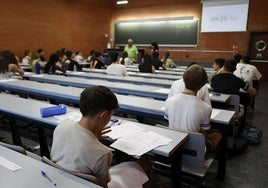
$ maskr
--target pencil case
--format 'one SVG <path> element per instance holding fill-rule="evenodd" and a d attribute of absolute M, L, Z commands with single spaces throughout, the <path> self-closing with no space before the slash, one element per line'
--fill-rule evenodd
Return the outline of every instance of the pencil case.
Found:
<path fill-rule="evenodd" d="M 62 105 L 57 105 L 59 106 L 48 107 L 44 108 L 40 108 L 40 110 L 41 116 L 44 117 L 42 118 L 56 115 L 65 114 L 66 112 L 66 106 Z"/>

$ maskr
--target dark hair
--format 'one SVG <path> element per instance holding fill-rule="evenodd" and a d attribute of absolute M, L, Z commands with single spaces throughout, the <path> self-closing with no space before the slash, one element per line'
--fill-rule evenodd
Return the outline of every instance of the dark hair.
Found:
<path fill-rule="evenodd" d="M 164 54 L 165 59 L 166 58 L 169 58 L 170 54 L 167 50 Z"/>
<path fill-rule="evenodd" d="M 190 64 L 188 64 L 187 68 L 191 67 L 193 65 L 199 65 L 195 62 L 190 62 Z"/>
<path fill-rule="evenodd" d="M 4 73 L 8 71 L 8 68 L 9 64 L 14 64 L 18 65 L 17 58 L 16 60 L 15 54 L 8 50 L 4 50 L 6 51 L 2 51 L 0 54 L 0 73 Z"/>
<path fill-rule="evenodd" d="M 157 59 L 159 58 L 159 53 L 157 52 L 153 52 L 152 54 L 152 58 Z"/>
<path fill-rule="evenodd" d="M 225 61 L 226 60 L 222 58 L 218 58 L 214 60 L 215 63 L 221 67 L 219 68 L 223 67 Z"/>
<path fill-rule="evenodd" d="M 226 71 L 231 72 L 233 73 L 236 69 L 237 62 L 235 60 L 231 59 L 227 60 L 226 60 L 224 64 L 224 67 Z"/>
<path fill-rule="evenodd" d="M 235 63 L 239 63 L 242 57 L 242 55 L 240 54 L 234 54 L 233 59 L 237 62 Z"/>
<path fill-rule="evenodd" d="M 75 55 L 78 55 L 80 52 L 81 51 L 77 51 L 76 50 Z"/>
<path fill-rule="evenodd" d="M 118 59 L 118 52 L 114 51 L 109 51 L 109 53 L 108 53 L 111 58 L 112 63 L 113 62 L 116 62 Z"/>
<path fill-rule="evenodd" d="M 25 56 L 29 55 L 30 51 L 31 50 L 25 50 L 24 52 L 24 56 Z"/>
<path fill-rule="evenodd" d="M 151 45 L 152 47 L 153 45 L 153 50 L 154 52 L 159 50 L 158 44 L 156 42 L 152 42 Z"/>
<path fill-rule="evenodd" d="M 43 50 L 44 49 L 39 49 L 36 51 L 40 54 Z"/>
<path fill-rule="evenodd" d="M 152 65 L 152 58 L 150 54 L 145 54 L 143 57 L 143 64 L 147 64 Z"/>
<path fill-rule="evenodd" d="M 72 58 L 72 53 L 74 53 L 70 50 L 68 50 L 65 52 L 65 54 L 69 60 L 70 59 Z"/>
<path fill-rule="evenodd" d="M 123 64 L 125 64 L 125 58 L 128 57 L 128 54 L 125 50 L 122 54 L 122 59 L 120 63 Z"/>
<path fill-rule="evenodd" d="M 118 101 L 114 93 L 110 91 L 107 87 L 103 86 L 95 86 L 93 87 L 87 88 L 81 93 L 80 98 L 80 110 L 83 116 L 88 116 L 93 117 L 102 110 L 106 110 L 110 112 L 114 110 L 117 110 L 119 107 Z"/>
<path fill-rule="evenodd" d="M 59 60 L 59 55 L 55 53 L 53 55 L 52 53 L 49 59 L 49 60 L 45 66 L 44 71 L 46 73 L 52 73 L 50 72 L 54 73 L 55 71 L 56 70 L 52 70 L 55 65 Z"/>
<path fill-rule="evenodd" d="M 99 52 L 95 52 L 95 57 L 100 57 L 101 55 L 101 53 Z"/>
<path fill-rule="evenodd" d="M 190 90 L 197 91 L 201 89 L 207 82 L 208 79 L 207 74 L 204 68 L 198 65 L 193 65 L 186 69 L 186 70 L 183 75 L 183 79 L 185 84 L 185 88 Z"/>
<path fill-rule="evenodd" d="M 249 64 L 251 60 L 250 56 L 244 56 L 241 58 L 244 63 Z"/>
<path fill-rule="evenodd" d="M 90 55 L 94 56 L 95 54 L 95 50 L 91 50 L 90 53 Z"/>

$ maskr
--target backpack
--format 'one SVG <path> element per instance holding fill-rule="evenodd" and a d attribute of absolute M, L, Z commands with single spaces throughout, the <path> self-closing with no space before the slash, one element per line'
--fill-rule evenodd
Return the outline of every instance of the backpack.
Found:
<path fill-rule="evenodd" d="M 242 137 L 246 139 L 247 139 L 250 144 L 259 144 L 262 137 L 262 130 L 259 128 L 255 126 L 253 126 L 251 122 L 247 122 L 247 124 L 245 128 L 243 129 L 242 133 Z"/>

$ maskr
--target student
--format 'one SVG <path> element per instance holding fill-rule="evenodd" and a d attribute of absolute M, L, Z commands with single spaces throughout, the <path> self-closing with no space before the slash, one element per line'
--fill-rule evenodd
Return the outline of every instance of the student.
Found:
<path fill-rule="evenodd" d="M 73 59 L 75 55 L 72 51 L 68 50 L 66 52 L 66 56 L 67 58 L 64 63 L 66 64 L 68 70 L 71 71 L 75 71 L 75 66 L 77 71 L 78 69 L 79 71 L 82 70 L 82 66 L 80 66 L 78 62 Z"/>
<path fill-rule="evenodd" d="M 56 70 L 58 70 L 65 73 L 66 71 L 67 70 L 63 67 L 58 66 L 57 63 L 59 60 L 59 55 L 57 54 L 51 54 L 50 58 L 49 59 L 49 60 L 45 66 L 44 71 L 44 73 L 49 74 L 55 74 Z"/>
<path fill-rule="evenodd" d="M 122 55 L 123 56 L 119 58 L 119 63 L 123 65 L 128 66 L 132 64 L 130 58 L 128 58 L 128 53 L 127 52 L 123 52 Z"/>
<path fill-rule="evenodd" d="M 180 79 L 178 80 L 177 80 L 172 83 L 168 97 L 168 98 L 173 97 L 173 96 L 183 92 L 185 88 L 185 86 L 184 79 Z M 198 89 L 197 96 L 197 97 L 211 106 L 211 101 L 210 101 L 208 88 L 205 84 L 204 87 L 203 85 L 199 91 Z M 189 64 L 187 69 L 186 70 L 190 68 L 191 66 L 196 65 L 198 64 L 196 63 L 192 62 L 194 63 Z"/>
<path fill-rule="evenodd" d="M 243 56 L 242 55 L 237 53 L 238 54 L 234 54 L 233 56 L 233 60 L 235 60 L 236 64 L 237 62 L 238 64 Z"/>
<path fill-rule="evenodd" d="M 39 56 L 37 52 L 33 52 L 30 60 L 29 65 L 31 66 L 32 70 L 32 72 L 36 72 L 36 63 L 38 62 L 40 65 L 40 69 L 43 70 L 44 70 L 45 64 L 45 62 L 40 61 L 40 60 Z"/>
<path fill-rule="evenodd" d="M 141 64 L 139 66 L 139 71 L 145 73 L 155 73 L 155 69 L 153 65 L 152 64 L 152 60 L 151 55 L 147 54 L 145 54 L 143 58 L 143 60 Z"/>
<path fill-rule="evenodd" d="M 151 48 L 153 52 L 159 52 L 159 48 L 157 43 L 156 42 L 152 42 L 151 45 L 151 47 L 149 48 Z"/>
<path fill-rule="evenodd" d="M 223 66 L 225 61 L 226 60 L 222 58 L 218 58 L 216 59 L 215 59 L 213 64 L 213 68 L 215 72 L 210 74 L 208 77 L 208 83 L 211 83 L 212 78 L 216 75 L 222 72 L 223 70 Z"/>
<path fill-rule="evenodd" d="M 244 81 L 248 83 L 251 86 L 253 86 L 253 81 L 256 80 L 260 80 L 262 76 L 262 75 L 255 66 L 254 66 L 250 64 L 250 60 L 251 60 L 249 56 L 243 56 L 238 64 L 237 64 L 235 72 L 234 70 L 234 75 L 240 78 Z"/>
<path fill-rule="evenodd" d="M 74 60 L 80 64 L 81 62 L 82 64 L 84 59 L 82 53 L 82 52 L 78 51 L 75 53 Z"/>
<path fill-rule="evenodd" d="M 207 152 L 213 151 L 219 143 L 221 139 L 221 134 L 214 132 L 210 131 L 210 118 L 212 111 L 211 106 L 197 97 L 197 92 L 206 84 L 207 80 L 207 76 L 206 72 L 202 66 L 196 65 L 192 65 L 184 72 L 183 76 L 183 80 L 185 84 L 185 87 L 183 92 L 169 98 L 165 102 L 165 115 L 168 119 L 169 123 L 169 127 L 185 131 L 200 132 L 204 134 L 206 138 L 206 146 Z"/>
<path fill-rule="evenodd" d="M 149 180 L 141 165 L 146 164 L 147 163 L 140 164 L 144 161 L 122 163 L 118 165 L 111 167 L 112 157 L 112 151 L 101 143 L 99 139 L 103 138 L 105 133 L 110 132 L 110 127 L 106 125 L 110 120 L 115 110 L 119 108 L 116 96 L 107 88 L 103 86 L 96 86 L 94 87 L 88 88 L 83 91 L 80 96 L 80 110 L 82 114 L 82 118 L 77 122 L 70 120 L 63 120 L 56 128 L 53 135 L 53 140 L 51 152 L 51 159 L 64 168 L 73 171 L 91 174 L 98 178 L 100 185 L 111 188 L 137 187 L 142 187 L 143 184 Z"/>
<path fill-rule="evenodd" d="M 25 50 L 23 59 L 22 60 L 21 65 L 25 65 L 29 66 L 29 61 L 30 63 L 32 53 L 28 50 Z"/>
<path fill-rule="evenodd" d="M 95 50 L 91 50 L 90 53 L 90 54 L 87 59 L 88 62 L 94 61 L 93 60 L 95 57 L 95 53 L 96 51 Z"/>
<path fill-rule="evenodd" d="M 128 45 L 125 46 L 124 51 L 128 53 L 128 57 L 131 59 L 132 63 L 135 63 L 137 60 L 138 51 L 137 47 L 133 44 L 133 40 L 132 39 L 128 39 Z"/>
<path fill-rule="evenodd" d="M 40 61 L 45 62 L 46 62 L 44 55 L 44 50 L 42 49 L 38 49 L 37 51 L 39 58 Z"/>
<path fill-rule="evenodd" d="M 109 53 L 111 58 L 112 64 L 107 67 L 106 73 L 108 74 L 122 76 L 128 76 L 127 70 L 126 69 L 124 65 L 120 64 L 119 65 L 118 58 L 118 53 L 115 51 L 110 51 Z"/>
<path fill-rule="evenodd" d="M 159 60 L 159 53 L 157 52 L 153 52 L 152 57 L 152 65 L 154 66 L 155 70 L 159 70 L 160 66 L 164 71 L 166 69 L 164 65 L 163 67 L 163 63 Z"/>
<path fill-rule="evenodd" d="M 91 60 L 90 68 L 94 68 L 99 69 L 105 68 L 108 66 L 104 64 L 102 60 L 101 53 L 99 52 L 95 52 L 95 56 L 93 60 L 92 62 Z"/>
<path fill-rule="evenodd" d="M 102 62 L 106 65 L 108 66 L 111 65 L 112 61 L 109 53 L 107 49 L 104 49 L 102 55 Z"/>
<path fill-rule="evenodd" d="M 163 58 L 161 60 L 163 64 L 163 66 L 164 64 L 166 68 L 176 68 L 176 64 L 174 63 L 172 59 L 168 58 L 170 57 L 170 54 L 167 50 L 164 54 Z"/>
<path fill-rule="evenodd" d="M 14 74 L 17 73 L 21 76 L 25 75 L 24 74 L 24 71 L 19 65 L 15 57 L 14 53 L 8 50 L 7 50 L 0 52 L 0 79 L 4 79 L 14 77 Z"/>

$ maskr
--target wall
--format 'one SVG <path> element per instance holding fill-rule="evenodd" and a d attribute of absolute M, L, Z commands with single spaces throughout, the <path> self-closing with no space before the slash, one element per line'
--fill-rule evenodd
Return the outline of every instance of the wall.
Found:
<path fill-rule="evenodd" d="M 64 47 L 75 51 L 80 50 L 86 57 L 89 53 L 90 49 L 102 50 L 107 44 L 108 40 L 105 36 L 105 32 L 109 34 L 112 12 L 109 0 L 100 2 L 95 0 L 47 0 L 43 1 L 39 0 L 25 0 L 23 1 L 13 0 L 1 1 L 0 12 L 1 12 L 0 21 L 0 50 L 8 49 L 16 53 L 21 58 L 25 49 L 29 49 L 34 51 L 42 47 L 45 51 L 45 57 L 48 58 L 51 53 Z"/>
<path fill-rule="evenodd" d="M 249 49 L 250 31 L 268 31 L 268 19 L 266 15 L 268 3 L 268 1 L 260 0 L 251 0 L 248 24 L 248 32 L 213 33 L 200 33 L 198 47 L 194 48 L 168 48 L 174 50 L 190 50 L 186 52 L 172 52 L 171 55 L 174 59 L 185 61 L 198 61 L 209 62 L 218 57 L 231 58 L 233 54 L 233 44 L 237 43 L 239 53 L 243 54 L 247 54 Z M 129 1 L 128 5 L 114 7 L 113 17 L 113 21 L 120 20 L 155 18 L 189 16 L 193 16 L 196 18 L 201 18 L 201 14 L 202 8 L 200 0 L 171 0 L 167 1 L 161 0 L 137 0 L 133 1 Z M 148 47 L 144 49 L 148 51 Z M 162 51 L 167 50 L 162 48 Z"/>

